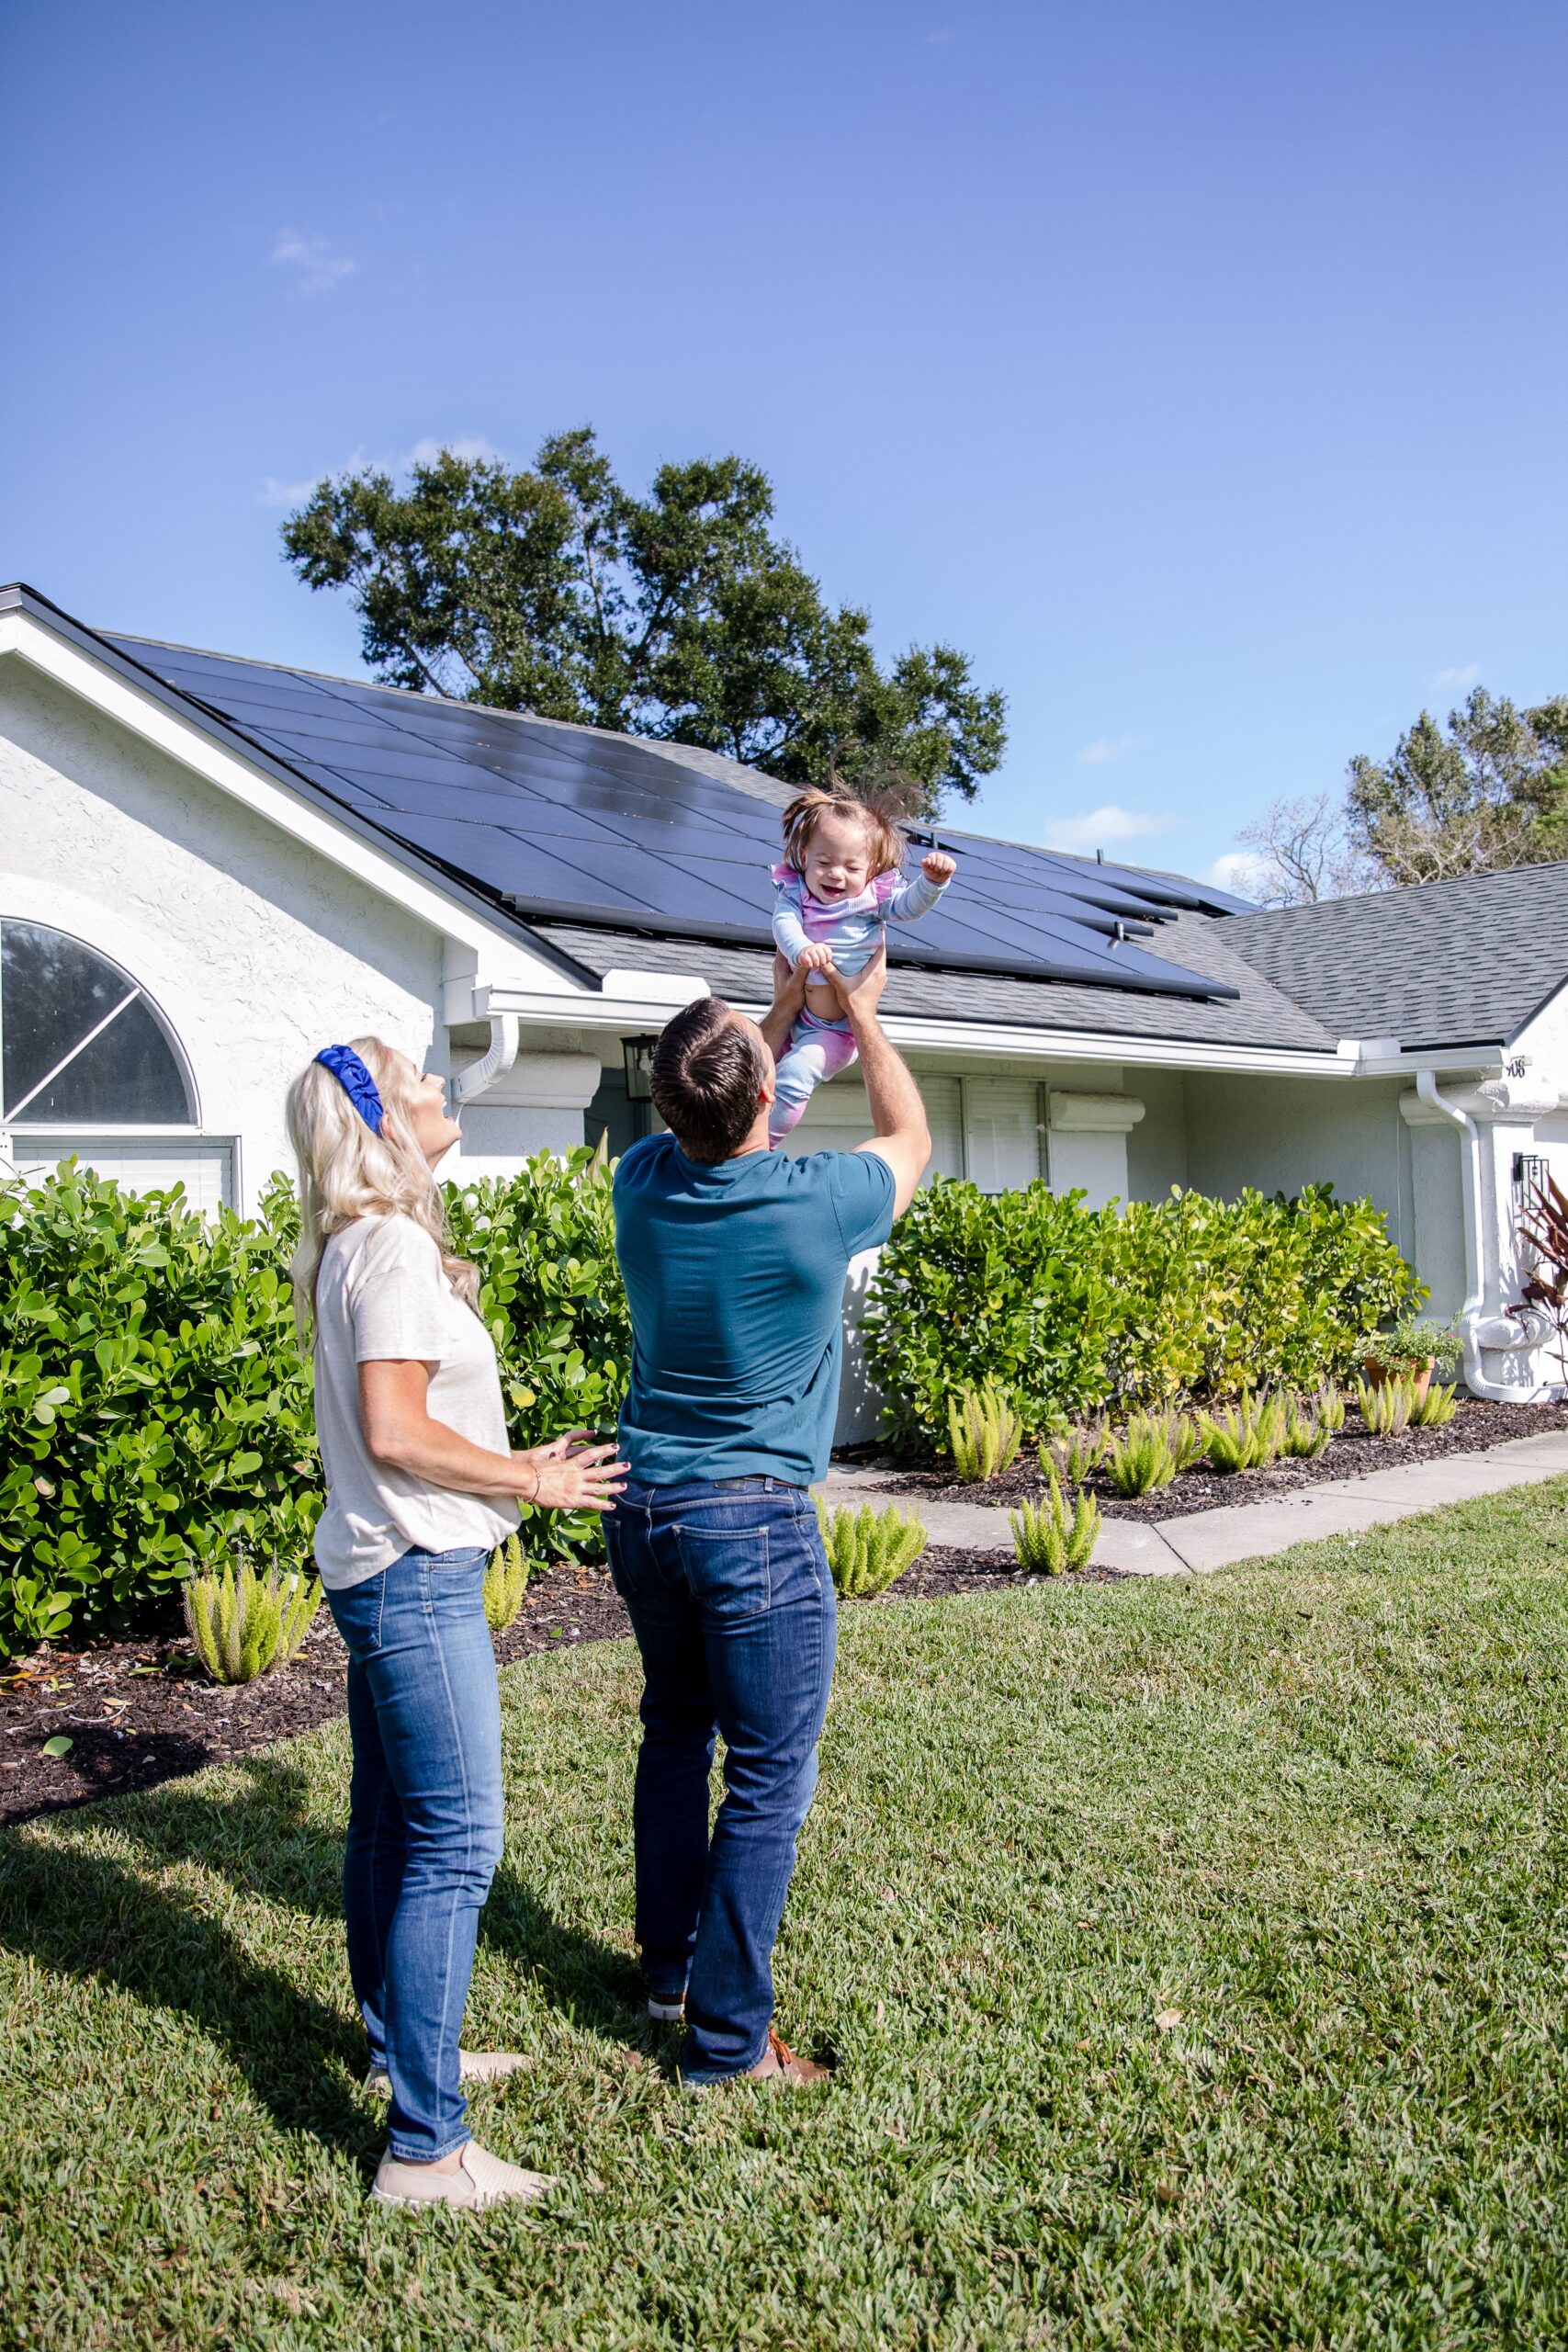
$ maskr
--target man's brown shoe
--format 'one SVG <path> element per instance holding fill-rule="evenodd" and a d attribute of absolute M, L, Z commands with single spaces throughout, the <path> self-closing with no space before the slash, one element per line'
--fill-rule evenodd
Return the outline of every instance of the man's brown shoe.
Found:
<path fill-rule="evenodd" d="M 774 2082 L 790 2086 L 808 2086 L 819 2084 L 829 2078 L 833 2071 L 831 2065 L 800 2057 L 792 2052 L 771 2026 L 768 2048 L 757 2064 L 745 2072 L 745 2078 L 761 2082 Z"/>

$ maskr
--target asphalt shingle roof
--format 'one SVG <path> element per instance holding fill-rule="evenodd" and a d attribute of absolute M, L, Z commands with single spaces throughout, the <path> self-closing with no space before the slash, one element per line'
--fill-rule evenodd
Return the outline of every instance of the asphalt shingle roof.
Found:
<path fill-rule="evenodd" d="M 1072 984 L 892 968 L 884 1002 L 892 1013 L 1073 1033 L 1091 1032 L 1144 1039 L 1334 1052 L 1337 1037 L 1274 988 L 1227 944 L 1232 920 L 1182 910 L 1161 933 L 1174 958 L 1237 989 L 1236 999 L 1206 1001 Z M 538 934 L 585 971 L 598 977 L 614 968 L 698 975 L 717 993 L 743 1001 L 765 1001 L 771 993 L 771 957 L 754 951 L 710 946 L 692 940 L 655 940 L 574 925 L 539 924 Z"/>
<path fill-rule="evenodd" d="M 1557 862 L 1286 909 L 1255 910 L 1226 919 L 1223 930 L 1236 954 L 1337 1037 L 1396 1037 L 1406 1050 L 1433 1046 L 1508 1043 L 1568 978 L 1568 863 Z"/>

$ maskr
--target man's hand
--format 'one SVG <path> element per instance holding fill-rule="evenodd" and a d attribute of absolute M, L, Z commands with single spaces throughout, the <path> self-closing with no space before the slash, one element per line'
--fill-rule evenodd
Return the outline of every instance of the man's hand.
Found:
<path fill-rule="evenodd" d="M 836 986 L 844 1008 L 845 1015 L 853 1026 L 874 1016 L 886 983 L 887 973 L 886 946 L 881 944 L 858 974 L 849 975 L 840 972 L 836 976 Z"/>
<path fill-rule="evenodd" d="M 784 953 L 776 951 L 773 967 L 773 1001 L 759 1024 L 763 1040 L 775 1061 L 784 1052 L 793 1027 L 805 1007 L 807 978 L 804 968 L 793 967 Z"/>
<path fill-rule="evenodd" d="M 921 859 L 921 872 L 929 882 L 937 886 L 946 883 L 957 870 L 955 861 L 949 855 L 934 849 Z"/>

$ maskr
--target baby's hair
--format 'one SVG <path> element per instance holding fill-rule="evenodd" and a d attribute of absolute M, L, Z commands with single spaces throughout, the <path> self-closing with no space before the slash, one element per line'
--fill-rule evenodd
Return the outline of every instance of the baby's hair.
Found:
<path fill-rule="evenodd" d="M 805 856 L 825 813 L 852 814 L 861 822 L 866 836 L 872 878 L 884 872 L 900 870 L 906 849 L 902 833 L 884 806 L 813 786 L 793 799 L 783 813 L 784 862 L 796 872 L 803 871 Z"/>

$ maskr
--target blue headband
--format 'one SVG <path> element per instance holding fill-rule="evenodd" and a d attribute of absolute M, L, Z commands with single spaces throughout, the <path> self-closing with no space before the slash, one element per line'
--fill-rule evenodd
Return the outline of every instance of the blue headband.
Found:
<path fill-rule="evenodd" d="M 314 1058 L 336 1078 L 366 1125 L 378 1136 L 381 1132 L 384 1114 L 382 1102 L 375 1081 L 367 1065 L 352 1048 L 343 1045 L 333 1045 L 321 1049 Z"/>

